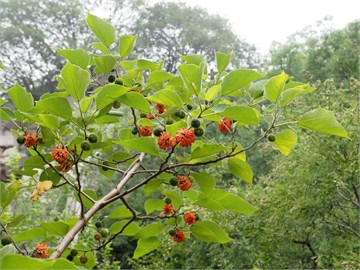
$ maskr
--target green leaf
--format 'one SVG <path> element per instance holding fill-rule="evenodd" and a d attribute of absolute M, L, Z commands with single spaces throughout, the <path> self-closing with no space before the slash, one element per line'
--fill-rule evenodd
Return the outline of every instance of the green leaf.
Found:
<path fill-rule="evenodd" d="M 266 79 L 262 79 L 264 80 L 261 80 L 251 83 L 248 90 L 249 93 L 252 98 L 256 98 L 255 99 L 260 97 L 263 96 L 265 89 L 265 84 L 266 84 L 268 80 Z"/>
<path fill-rule="evenodd" d="M 6 225 L 7 228 L 11 227 L 15 227 L 23 221 L 25 217 L 25 215 L 21 214 L 20 215 L 14 218 L 11 222 L 7 223 L 7 227 Z"/>
<path fill-rule="evenodd" d="M 287 129 L 280 132 L 275 135 L 275 141 L 270 143 L 274 146 L 283 154 L 286 156 L 288 156 L 293 148 L 297 142 L 297 136 L 295 132 L 289 129 Z"/>
<path fill-rule="evenodd" d="M 137 122 L 137 125 L 140 126 L 148 126 L 153 127 L 158 125 L 157 121 L 155 124 L 153 121 L 152 121 L 148 119 L 144 118 L 140 118 Z"/>
<path fill-rule="evenodd" d="M 90 208 L 95 204 L 86 197 L 82 194 L 80 195 L 83 203 L 87 208 Z M 95 200 L 97 199 L 97 196 L 95 191 L 93 190 L 83 190 L 83 192 L 89 196 L 91 198 Z M 80 202 L 79 196 L 77 191 L 75 189 L 73 194 L 76 200 L 76 201 Z"/>
<path fill-rule="evenodd" d="M 151 113 L 151 110 L 149 102 L 144 98 L 144 96 L 136 92 L 131 92 L 121 96 L 118 100 L 126 105 L 134 108 L 144 112 Z"/>
<path fill-rule="evenodd" d="M 90 82 L 90 73 L 87 71 L 75 65 L 72 65 L 69 61 L 60 72 L 61 76 L 62 77 L 57 77 L 60 83 L 62 89 L 63 87 L 74 99 L 78 101 L 85 95 L 85 91 L 87 87 Z"/>
<path fill-rule="evenodd" d="M 236 176 L 242 179 L 251 184 L 252 183 L 253 173 L 252 169 L 251 168 L 248 163 L 247 163 L 243 160 L 237 157 L 232 157 L 228 159 L 228 166 L 231 172 Z"/>
<path fill-rule="evenodd" d="M 128 222 L 130 221 L 126 220 L 121 220 L 123 221 L 116 222 L 112 224 L 109 230 L 109 232 L 113 235 L 119 233 L 124 227 L 126 228 L 122 231 L 121 235 L 132 236 L 136 234 L 140 229 L 140 228 L 135 222 L 131 222 L 129 225 Z M 127 226 L 125 225 L 128 224 Z"/>
<path fill-rule="evenodd" d="M 348 138 L 347 132 L 339 122 L 334 118 L 334 113 L 323 108 L 319 108 L 306 113 L 298 120 L 297 124 L 301 127 L 307 129 L 316 131 Z"/>
<path fill-rule="evenodd" d="M 0 202 L 6 201 L 8 194 L 8 190 L 4 182 L 0 182 Z"/>
<path fill-rule="evenodd" d="M 262 115 L 258 112 L 257 114 L 256 110 L 250 107 L 246 106 L 231 106 L 226 108 L 224 112 L 219 113 L 219 115 L 238 121 L 245 124 L 252 124 L 257 126 L 259 124 L 258 115 L 258 114 Z"/>
<path fill-rule="evenodd" d="M 116 59 L 112 56 L 110 55 L 107 55 L 103 56 L 95 57 L 95 60 L 96 66 L 94 70 L 96 74 L 107 74 L 111 72 L 111 70 L 113 70 L 116 63 Z"/>
<path fill-rule="evenodd" d="M 101 19 L 98 17 L 89 13 L 87 16 L 86 21 L 92 31 L 103 44 L 107 47 L 108 47 L 115 42 L 115 28 L 107 22 L 105 20 Z"/>
<path fill-rule="evenodd" d="M 219 85 L 215 85 L 209 89 L 206 93 L 205 98 L 208 101 L 212 101 L 220 91 L 221 90 L 221 86 Z"/>
<path fill-rule="evenodd" d="M 14 113 L 15 112 L 10 109 L 5 107 L 1 108 L 0 109 L 0 119 L 7 121 L 11 121 L 16 119 L 16 117 Z"/>
<path fill-rule="evenodd" d="M 152 223 L 139 230 L 134 236 L 135 239 L 143 238 L 147 238 L 151 236 L 156 236 L 163 230 L 165 226 L 161 223 Z"/>
<path fill-rule="evenodd" d="M 60 236 L 63 236 L 67 234 L 69 230 L 69 225 L 62 222 L 51 222 L 47 223 L 43 222 L 41 223 L 41 227 L 49 233 L 52 234 Z"/>
<path fill-rule="evenodd" d="M 200 66 L 199 66 L 192 64 L 184 64 L 186 63 L 182 64 L 178 67 L 178 72 L 179 70 L 182 79 L 187 89 L 193 94 L 198 95 L 201 89 L 203 72 L 204 72 L 205 64 L 200 64 Z"/>
<path fill-rule="evenodd" d="M 99 50 L 103 53 L 105 54 L 109 54 L 110 52 L 107 46 L 105 45 L 101 42 L 94 42 L 96 43 L 91 43 L 92 46 Z"/>
<path fill-rule="evenodd" d="M 201 192 L 206 193 L 210 192 L 215 186 L 216 182 L 214 177 L 209 174 L 205 173 L 191 172 L 191 176 L 200 188 Z"/>
<path fill-rule="evenodd" d="M 16 109 L 22 112 L 27 112 L 34 107 L 34 101 L 31 93 L 29 93 L 18 84 L 16 83 L 13 87 L 9 89 L 8 94 L 12 101 Z"/>
<path fill-rule="evenodd" d="M 131 140 L 114 141 L 115 144 L 123 145 L 124 146 L 137 151 L 146 153 L 152 155 L 158 156 L 159 154 L 159 149 L 155 140 L 155 138 L 151 137 L 141 137 L 139 138 L 135 138 Z"/>
<path fill-rule="evenodd" d="M 130 89 L 120 85 L 114 84 L 108 84 L 103 87 L 99 89 L 97 89 L 96 103 L 96 107 L 98 110 L 103 108 L 111 104 L 119 97 L 127 93 Z"/>
<path fill-rule="evenodd" d="M 162 184 L 164 180 L 160 178 L 158 178 L 153 180 L 152 180 L 149 182 L 144 186 L 144 190 L 145 196 L 149 196 L 153 192 L 156 190 L 163 190 Z"/>
<path fill-rule="evenodd" d="M 120 57 L 124 58 L 128 56 L 132 51 L 135 46 L 136 42 L 137 36 L 134 36 L 131 35 L 127 36 L 121 36 L 119 42 L 119 49 Z"/>
<path fill-rule="evenodd" d="M 35 239 L 44 238 L 46 238 L 46 233 L 44 229 L 42 228 L 32 228 L 27 230 L 26 230 L 21 233 L 14 236 L 13 239 L 16 242 L 23 242 Z"/>
<path fill-rule="evenodd" d="M 216 242 L 224 244 L 225 243 L 232 241 L 232 239 L 223 231 L 221 227 L 220 227 L 216 224 L 210 221 L 201 221 L 191 226 L 191 233 L 199 240 L 207 242 Z"/>
<path fill-rule="evenodd" d="M 227 148 L 223 146 L 218 144 L 203 144 L 202 146 L 196 147 L 193 151 L 192 149 L 191 158 L 193 159 L 197 159 L 199 158 L 211 156 L 217 154 L 222 151 L 226 149 Z"/>
<path fill-rule="evenodd" d="M 0 248 L 0 269 L 4 269 L 5 268 L 1 268 L 2 260 L 3 262 L 3 257 L 9 254 L 16 254 L 17 252 L 16 248 L 12 245 L 7 245 Z"/>
<path fill-rule="evenodd" d="M 62 117 L 62 118 L 66 119 L 70 119 L 72 116 L 72 109 L 67 99 L 66 98 L 56 97 L 52 97 L 44 99 L 43 99 L 36 102 L 36 106 L 53 115 Z"/>
<path fill-rule="evenodd" d="M 220 52 L 215 52 L 215 56 L 217 68 L 218 70 L 218 74 L 220 74 L 226 69 L 230 62 L 232 56 L 231 54 L 227 54 Z"/>
<path fill-rule="evenodd" d="M 286 82 L 288 78 L 288 74 L 287 76 L 283 71 L 282 73 L 269 79 L 267 83 L 265 85 L 265 89 L 264 94 L 265 98 L 266 98 L 272 102 L 275 103 L 277 102 L 281 94 L 284 89 Z"/>
<path fill-rule="evenodd" d="M 4 98 L 0 98 L 0 106 L 1 106 L 8 102 L 9 101 L 2 99 Z"/>
<path fill-rule="evenodd" d="M 245 69 L 238 69 L 232 71 L 225 76 L 223 81 L 221 84 L 221 95 L 228 95 L 237 90 L 251 83 L 251 82 L 264 76 L 264 74 L 261 74 L 253 70 Z"/>
<path fill-rule="evenodd" d="M 159 70 L 154 70 L 156 71 L 151 72 L 150 76 L 149 74 L 148 84 L 154 84 L 170 80 L 171 79 L 175 76 L 167 72 Z"/>
<path fill-rule="evenodd" d="M 166 127 L 166 131 L 171 133 L 173 135 L 171 136 L 176 136 L 176 132 L 181 128 L 187 127 L 187 123 L 185 121 L 181 120 L 179 121 L 178 121 L 171 125 L 167 125 Z"/>
<path fill-rule="evenodd" d="M 90 59 L 90 56 L 82 49 L 59 49 L 61 50 L 57 50 L 57 52 L 68 60 L 73 64 L 85 69 L 88 67 Z"/>
<path fill-rule="evenodd" d="M 146 200 L 144 204 L 144 207 L 147 214 L 151 214 L 151 213 L 156 211 L 160 211 L 162 210 L 164 206 L 164 202 L 163 200 L 151 198 L 151 199 Z"/>
<path fill-rule="evenodd" d="M 122 205 L 118 207 L 111 211 L 108 217 L 110 219 L 117 219 L 128 218 L 133 216 L 131 212 L 126 206 Z"/>
<path fill-rule="evenodd" d="M 161 243 L 159 239 L 157 237 L 153 236 L 146 238 L 142 238 L 139 240 L 138 241 L 137 246 L 134 252 L 133 258 L 135 259 L 139 258 L 144 255 L 155 249 L 159 247 Z"/>
<path fill-rule="evenodd" d="M 35 168 L 42 169 L 43 169 L 44 165 L 46 164 L 40 156 L 36 155 L 37 156 L 32 156 L 28 158 L 24 161 L 24 169 L 26 170 L 30 170 Z M 52 157 L 50 154 L 46 154 L 42 156 L 44 157 L 46 161 L 50 162 L 53 161 Z"/>
<path fill-rule="evenodd" d="M 161 69 L 162 63 L 163 62 L 156 63 L 148 60 L 142 59 L 138 59 L 137 62 L 137 68 L 140 70 L 151 70 L 149 71 L 157 70 Z"/>
<path fill-rule="evenodd" d="M 311 87 L 307 85 L 300 85 L 293 88 L 286 89 L 282 94 L 280 98 L 280 106 L 284 106 L 294 99 L 297 96 L 301 94 L 303 94 L 314 91 L 314 88 Z"/>
<path fill-rule="evenodd" d="M 55 129 L 59 128 L 60 124 L 60 123 L 57 117 L 53 115 L 47 114 L 38 114 L 37 116 L 39 125 L 47 127 L 51 129 Z"/>
<path fill-rule="evenodd" d="M 170 107 L 175 107 L 182 108 L 183 106 L 182 100 L 181 99 L 177 93 L 171 90 L 167 89 L 156 92 L 154 95 L 148 97 L 147 99 L 158 103 L 163 104 Z"/>
<path fill-rule="evenodd" d="M 173 208 L 178 208 L 179 206 L 184 204 L 184 202 L 179 191 L 175 190 L 164 190 L 163 192 L 162 190 L 162 195 L 163 195 L 171 199 L 172 199 L 172 205 L 175 207 Z"/>

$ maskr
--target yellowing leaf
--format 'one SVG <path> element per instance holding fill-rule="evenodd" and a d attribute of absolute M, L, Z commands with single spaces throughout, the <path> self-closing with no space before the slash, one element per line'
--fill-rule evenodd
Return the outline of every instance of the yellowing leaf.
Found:
<path fill-rule="evenodd" d="M 37 182 L 36 188 L 30 197 L 31 201 L 34 201 L 38 200 L 41 195 L 48 190 L 51 189 L 52 185 L 53 185 L 52 181 L 46 180 L 47 181 L 42 181 L 38 183 Z"/>

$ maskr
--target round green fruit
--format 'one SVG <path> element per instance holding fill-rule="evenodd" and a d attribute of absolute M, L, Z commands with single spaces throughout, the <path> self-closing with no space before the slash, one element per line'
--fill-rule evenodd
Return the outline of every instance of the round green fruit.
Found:
<path fill-rule="evenodd" d="M 107 79 L 108 79 L 108 82 L 113 83 L 115 81 L 116 77 L 112 74 L 110 74 Z"/>
<path fill-rule="evenodd" d="M 160 136 L 163 131 L 163 129 L 161 128 L 156 128 L 155 130 L 154 128 L 153 134 L 158 137 Z"/>
<path fill-rule="evenodd" d="M 101 240 L 102 236 L 101 233 L 97 232 L 94 236 L 94 239 L 98 241 Z"/>
<path fill-rule="evenodd" d="M 95 227 L 97 228 L 101 228 L 102 226 L 102 222 L 99 221 L 95 223 Z"/>
<path fill-rule="evenodd" d="M 170 236 L 174 236 L 176 232 L 175 230 L 170 230 L 169 233 Z"/>
<path fill-rule="evenodd" d="M 123 85 L 123 80 L 119 78 L 115 80 L 115 84 L 119 85 Z"/>
<path fill-rule="evenodd" d="M 21 145 L 25 142 L 25 137 L 24 136 L 20 136 L 18 137 L 17 138 L 17 143 Z"/>
<path fill-rule="evenodd" d="M 176 111 L 173 115 L 176 117 L 180 118 L 180 111 Z"/>
<path fill-rule="evenodd" d="M 78 255 L 78 250 L 74 249 L 73 248 L 70 252 L 70 255 L 74 257 Z"/>
<path fill-rule="evenodd" d="M 178 179 L 175 177 L 174 177 L 170 179 L 170 184 L 173 186 L 177 186 L 178 184 Z"/>
<path fill-rule="evenodd" d="M 276 138 L 275 136 L 271 134 L 272 135 L 268 135 L 267 137 L 268 141 L 273 142 L 277 139 Z"/>
<path fill-rule="evenodd" d="M 138 134 L 138 131 L 137 127 L 134 127 L 131 132 L 132 132 L 133 136 L 134 135 Z"/>
<path fill-rule="evenodd" d="M 81 145 L 81 149 L 84 151 L 90 151 L 92 146 L 91 145 L 90 141 L 88 140 L 86 140 L 82 142 Z"/>
<path fill-rule="evenodd" d="M 9 235 L 5 235 L 1 240 L 1 244 L 4 246 L 8 245 L 12 243 L 11 237 Z"/>
<path fill-rule="evenodd" d="M 195 129 L 195 134 L 197 137 L 201 137 L 204 133 L 204 132 L 203 128 L 200 127 Z"/>
<path fill-rule="evenodd" d="M 181 118 L 181 119 L 185 118 L 185 112 L 181 111 L 179 113 L 179 118 Z"/>
<path fill-rule="evenodd" d="M 104 165 L 109 167 L 110 165 L 110 163 L 106 161 L 104 161 L 103 164 Z M 103 166 L 102 169 L 103 171 L 107 171 L 108 169 L 108 168 Z"/>
<path fill-rule="evenodd" d="M 98 140 L 98 138 L 96 134 L 90 134 L 88 137 L 89 142 L 92 143 L 96 143 Z"/>
<path fill-rule="evenodd" d="M 170 125 L 174 123 L 174 120 L 169 118 L 169 119 L 166 120 L 166 125 Z"/>
<path fill-rule="evenodd" d="M 169 198 L 165 198 L 165 203 L 167 204 L 169 204 L 173 201 Z"/>
<path fill-rule="evenodd" d="M 201 124 L 199 120 L 197 119 L 192 119 L 191 123 L 191 127 L 195 128 L 199 128 Z"/>
<path fill-rule="evenodd" d="M 188 110 L 192 110 L 193 108 L 193 106 L 189 104 L 186 105 L 186 106 Z"/>
<path fill-rule="evenodd" d="M 112 107 L 116 109 L 120 108 L 121 104 L 120 101 L 116 100 L 113 102 L 113 103 Z"/>
<path fill-rule="evenodd" d="M 80 258 L 80 262 L 83 264 L 86 264 L 88 261 L 88 257 L 86 255 L 82 255 Z"/>
<path fill-rule="evenodd" d="M 100 233 L 102 237 L 106 237 L 108 234 L 108 230 L 104 228 L 104 229 L 101 230 Z"/>
<path fill-rule="evenodd" d="M 147 114 L 143 112 L 140 113 L 140 118 L 146 118 L 147 116 Z"/>
<path fill-rule="evenodd" d="M 66 260 L 73 261 L 74 257 L 70 254 L 68 254 L 66 258 L 68 259 Z"/>

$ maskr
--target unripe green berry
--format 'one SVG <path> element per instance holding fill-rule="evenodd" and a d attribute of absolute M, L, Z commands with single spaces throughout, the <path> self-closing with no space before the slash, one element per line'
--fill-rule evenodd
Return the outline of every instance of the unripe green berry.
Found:
<path fill-rule="evenodd" d="M 168 118 L 166 121 L 166 125 L 170 125 L 174 123 L 173 119 Z"/>
<path fill-rule="evenodd" d="M 104 228 L 104 229 L 101 230 L 100 233 L 102 237 L 106 237 L 108 234 L 108 230 Z"/>
<path fill-rule="evenodd" d="M 195 134 L 197 137 L 201 137 L 204 133 L 204 132 L 203 128 L 200 127 L 195 129 Z"/>
<path fill-rule="evenodd" d="M 70 255 L 74 257 L 78 255 L 78 250 L 74 249 L 73 248 L 70 252 Z"/>
<path fill-rule="evenodd" d="M 97 232 L 94 236 L 94 239 L 98 241 L 101 240 L 102 236 L 101 233 Z"/>
<path fill-rule="evenodd" d="M 4 246 L 8 245 L 12 243 L 11 237 L 9 235 L 5 235 L 1 240 L 1 244 Z"/>
<path fill-rule="evenodd" d="M 108 77 L 108 82 L 112 83 L 113 82 L 115 81 L 116 77 L 112 74 L 111 73 Z"/>
<path fill-rule="evenodd" d="M 180 118 L 180 111 L 176 111 L 173 115 L 176 117 Z"/>
<path fill-rule="evenodd" d="M 86 255 L 82 255 L 80 258 L 80 262 L 83 264 L 86 264 L 88 261 L 88 257 Z"/>
<path fill-rule="evenodd" d="M 68 254 L 66 258 L 68 259 L 66 260 L 73 261 L 74 258 L 75 257 L 70 254 Z"/>
<path fill-rule="evenodd" d="M 92 146 L 91 147 L 91 143 L 87 140 L 86 140 L 82 142 L 81 145 L 81 149 L 84 151 L 90 151 Z"/>
<path fill-rule="evenodd" d="M 140 113 L 140 118 L 146 118 L 147 116 L 147 114 L 143 112 Z"/>
<path fill-rule="evenodd" d="M 153 134 L 158 137 L 159 137 L 164 130 L 161 128 L 156 128 L 155 130 L 154 128 Z"/>
<path fill-rule="evenodd" d="M 197 119 L 192 119 L 191 123 L 191 127 L 195 128 L 199 128 L 201 124 L 199 120 Z"/>
<path fill-rule="evenodd" d="M 132 132 L 133 136 L 134 135 L 138 134 L 138 131 L 137 127 L 134 127 L 131 132 Z"/>
<path fill-rule="evenodd" d="M 115 84 L 119 85 L 123 85 L 123 80 L 119 78 L 118 78 L 115 80 Z"/>
<path fill-rule="evenodd" d="M 170 236 L 174 236 L 176 232 L 175 230 L 170 230 L 169 233 Z"/>
<path fill-rule="evenodd" d="M 88 137 L 89 142 L 92 143 L 96 143 L 98 140 L 98 138 L 96 134 L 90 134 Z"/>
<path fill-rule="evenodd" d="M 183 117 L 184 119 L 186 115 L 185 114 L 183 111 L 180 111 L 179 116 L 179 118 L 183 119 Z"/>
<path fill-rule="evenodd" d="M 165 203 L 167 204 L 171 204 L 172 200 L 169 198 L 165 198 Z"/>
<path fill-rule="evenodd" d="M 112 107 L 116 109 L 120 108 L 121 104 L 120 101 L 116 100 L 113 102 L 113 103 Z"/>
<path fill-rule="evenodd" d="M 189 104 L 186 105 L 186 106 L 188 110 L 192 110 L 193 108 L 193 106 Z"/>
<path fill-rule="evenodd" d="M 98 221 L 95 223 L 95 227 L 97 228 L 101 228 L 102 226 L 102 222 Z"/>
<path fill-rule="evenodd" d="M 271 134 L 267 136 L 267 138 L 270 142 L 274 142 L 276 139 L 277 138 L 273 135 Z"/>
<path fill-rule="evenodd" d="M 178 182 L 178 179 L 175 177 L 174 177 L 170 179 L 170 184 L 173 186 L 177 186 Z"/>
<path fill-rule="evenodd" d="M 18 137 L 17 138 L 17 143 L 21 145 L 25 142 L 25 137 L 24 136 L 20 136 Z"/>
<path fill-rule="evenodd" d="M 106 161 L 104 161 L 103 164 L 104 165 L 109 167 L 110 165 L 110 163 Z M 102 169 L 103 171 L 107 171 L 108 169 L 108 168 L 103 166 Z"/>

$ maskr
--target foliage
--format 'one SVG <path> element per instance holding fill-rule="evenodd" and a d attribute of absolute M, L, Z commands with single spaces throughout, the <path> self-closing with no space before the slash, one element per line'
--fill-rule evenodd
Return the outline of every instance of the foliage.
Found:
<path fill-rule="evenodd" d="M 210 220 L 212 211 L 217 215 L 228 212 L 250 215 L 257 209 L 232 190 L 217 188 L 215 178 L 204 171 L 204 167 L 213 167 L 217 170 L 229 170 L 235 176 L 251 185 L 254 174 L 246 158 L 246 153 L 256 145 L 264 141 L 287 155 L 295 145 L 295 139 L 288 140 L 283 136 L 284 132 L 296 138 L 293 125 L 347 138 L 347 133 L 329 110 L 322 108 L 306 111 L 300 107 L 290 123 L 283 112 L 297 96 L 314 91 L 308 85 L 294 81 L 284 73 L 263 80 L 265 75 L 249 69 L 235 69 L 229 72 L 225 71 L 230 62 L 230 54 L 216 53 L 216 66 L 218 71 L 213 78 L 208 76 L 207 63 L 203 55 L 187 55 L 183 57 L 184 61 L 178 68 L 178 74 L 174 75 L 162 70 L 162 62 L 153 62 L 146 59 L 126 60 L 134 47 L 136 36 L 121 36 L 115 47 L 117 36 L 114 26 L 92 14 L 88 14 L 86 22 L 99 41 L 93 45 L 102 54 L 96 54 L 75 48 L 67 50 L 63 55 L 67 60 L 57 77 L 58 84 L 56 93 L 46 93 L 35 103 L 32 95 L 17 83 L 7 91 L 11 105 L 1 106 L 1 118 L 17 125 L 18 129 L 11 131 L 21 138 L 30 156 L 24 161 L 24 169 L 16 172 L 27 177 L 9 184 L 0 183 L 1 205 L 3 210 L 9 206 L 16 195 L 27 194 L 32 190 L 34 203 L 45 204 L 47 195 L 60 190 L 67 192 L 66 197 L 75 199 L 79 206 L 79 214 L 72 218 L 65 214 L 55 221 L 37 220 L 22 232 L 13 233 L 12 228 L 19 218 L 1 221 L 2 232 L 7 235 L 18 254 L 11 250 L 2 258 L 1 267 L 10 269 L 18 267 L 55 269 L 62 268 L 75 269 L 79 266 L 92 269 L 96 262 L 96 254 L 119 236 L 131 237 L 137 244 L 132 259 L 138 259 L 161 246 L 160 236 L 169 238 L 176 242 L 186 242 L 191 236 L 201 241 L 225 244 L 234 241 L 220 225 Z M 260 132 L 248 145 L 242 146 L 237 138 L 250 126 L 256 127 Z M 109 206 L 117 207 L 111 210 L 105 225 L 92 221 Z M 114 176 L 110 190 L 91 189 L 92 181 L 96 180 L 95 187 Z M 198 119 L 205 135 L 195 137 L 196 128 L 190 127 L 194 117 Z M 135 207 L 131 202 L 140 192 L 146 199 L 142 207 Z M 105 137 L 104 126 L 114 124 L 115 133 Z M 98 77 L 111 75 L 117 77 L 116 81 L 102 82 Z M 103 177 L 94 180 L 89 168 L 95 168 Z M 155 127 L 162 129 L 159 137 L 151 135 Z M 196 216 L 196 223 L 184 217 L 190 213 Z M 269 133 L 275 134 L 275 141 L 267 141 Z M 88 96 L 86 92 L 89 87 L 96 89 Z M 222 133 L 217 137 L 208 137 L 213 132 Z M 114 102 L 120 102 L 120 108 L 113 108 Z M 72 249 L 76 249 L 79 254 L 71 255 Z M 39 242 L 33 252 L 34 242 Z M 50 259 L 40 260 L 46 257 L 49 252 Z M 39 258 L 29 258 L 32 253 Z"/>

